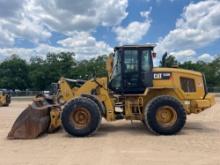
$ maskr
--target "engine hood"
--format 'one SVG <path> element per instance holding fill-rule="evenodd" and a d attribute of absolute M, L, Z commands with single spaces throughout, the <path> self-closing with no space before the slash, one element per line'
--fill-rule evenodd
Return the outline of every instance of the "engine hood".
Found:
<path fill-rule="evenodd" d="M 154 69 L 153 67 L 153 72 L 172 72 L 172 73 L 176 72 L 185 74 L 189 74 L 197 76 L 202 76 L 202 73 L 195 71 L 183 69 L 175 68 L 171 68 L 159 67 L 155 67 Z"/>

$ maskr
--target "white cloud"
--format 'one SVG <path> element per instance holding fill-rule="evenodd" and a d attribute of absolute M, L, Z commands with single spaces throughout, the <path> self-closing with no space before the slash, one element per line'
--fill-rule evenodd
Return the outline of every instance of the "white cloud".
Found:
<path fill-rule="evenodd" d="M 203 54 L 202 55 L 198 57 L 198 61 L 199 60 L 206 62 L 210 62 L 214 60 L 215 58 L 215 56 L 213 56 L 207 53 Z"/>
<path fill-rule="evenodd" d="M 7 31 L 8 30 L 3 30 L 1 26 L 0 27 L 0 47 L 12 46 L 14 42 L 14 38 L 13 34 Z"/>
<path fill-rule="evenodd" d="M 196 3 L 192 3 L 185 7 L 184 11 L 180 19 L 178 19 L 176 24 L 176 28 L 168 33 L 168 35 L 167 35 L 159 41 L 159 46 L 162 47 L 161 49 L 172 51 L 176 51 L 184 49 L 197 49 L 205 46 L 220 38 L 220 1 L 218 0 L 206 0 L 208 1 L 203 1 Z"/>
<path fill-rule="evenodd" d="M 141 40 L 147 33 L 151 25 L 151 20 L 149 18 L 150 11 L 144 11 L 140 12 L 140 15 L 146 19 L 142 22 L 135 21 L 130 23 L 129 23 L 127 27 L 123 27 L 119 26 L 113 29 L 113 30 L 116 34 L 116 38 L 119 43 L 122 44 L 132 44 L 137 42 Z"/>
<path fill-rule="evenodd" d="M 197 52 L 191 49 L 185 49 L 187 50 L 183 50 L 168 52 L 168 56 L 170 55 L 174 56 L 177 60 L 178 62 L 182 63 L 186 61 L 192 61 L 194 62 L 198 60 L 197 56 Z M 156 46 L 156 52 L 159 53 L 157 52 L 161 53 L 157 55 L 159 56 L 155 59 L 154 60 L 154 65 L 157 66 L 158 66 L 162 58 L 161 56 L 167 51 L 162 52 L 162 50 L 159 50 L 160 47 L 157 48 Z"/>
<path fill-rule="evenodd" d="M 24 18 L 17 23 L 8 22 L 2 23 L 2 28 L 4 28 L 6 34 L 10 34 L 14 36 L 14 38 L 20 38 L 27 39 L 32 42 L 37 43 L 41 41 L 44 41 L 51 37 L 52 34 L 43 26 L 38 22 L 36 20 L 32 20 L 27 18 Z"/>
<path fill-rule="evenodd" d="M 196 52 L 193 50 L 189 49 L 187 50 L 183 50 L 175 52 L 171 52 L 170 55 L 172 55 L 176 57 L 177 59 L 177 60 L 181 61 L 185 61 L 190 60 L 196 55 Z"/>
<path fill-rule="evenodd" d="M 5 18 L 6 18 L 14 16 L 19 15 L 19 11 L 23 8 L 23 4 L 24 4 L 26 0 L 0 0 L 0 9 L 1 7 L 0 13 L 0 17 Z"/>
<path fill-rule="evenodd" d="M 181 17 L 177 20 L 175 29 L 171 30 L 165 37 L 161 38 L 157 44 L 158 46 L 156 49 L 159 55 L 160 55 L 166 51 L 171 52 L 175 52 L 180 61 L 189 60 L 195 61 L 209 57 L 213 57 L 210 55 L 204 55 L 200 56 L 195 54 L 196 50 L 206 46 L 219 39 L 220 39 L 220 0 L 207 0 L 196 3 L 191 3 L 185 7 Z"/>
<path fill-rule="evenodd" d="M 146 0 L 146 2 L 148 2 L 155 1 L 156 3 L 167 2 L 168 1 L 169 2 L 173 2 L 178 0 Z"/>
<path fill-rule="evenodd" d="M 152 10 L 152 6 L 149 11 L 141 11 L 140 14 L 141 16 L 147 19 L 149 19 L 149 16 Z"/>
<path fill-rule="evenodd" d="M 196 51 L 191 49 L 185 49 L 187 50 L 183 50 L 171 52 L 168 54 L 173 56 L 181 63 L 182 63 L 186 61 L 191 61 L 195 62 L 198 61 L 198 56 Z"/>
<path fill-rule="evenodd" d="M 0 20 L 0 31 L 6 35 L 4 36 L 10 36 L 8 40 L 12 45 L 15 38 L 20 38 L 27 39 L 32 42 L 39 43 L 37 42 L 45 41 L 51 37 L 51 31 L 54 31 L 68 35 L 73 33 L 76 31 L 94 31 L 97 26 L 114 26 L 119 24 L 127 15 L 126 9 L 128 5 L 128 0 L 111 0 L 107 1 L 99 0 L 82 0 L 78 1 L 66 0 L 59 1 L 61 0 L 25 0 L 21 1 L 15 0 L 0 0 L 0 17 L 2 17 Z M 0 43 L 5 43 L 6 37 L 2 39 L 0 37 Z M 5 46 L 10 45 L 6 43 Z"/>
<path fill-rule="evenodd" d="M 89 58 L 108 53 L 111 47 L 103 41 L 98 41 L 90 34 L 99 26 L 108 26 L 110 27 L 119 25 L 121 22 L 128 14 L 126 10 L 128 5 L 128 0 L 111 0 L 107 1 L 99 0 L 82 0 L 78 1 L 68 0 L 22 0 L 24 1 L 16 0 L 0 0 L 0 54 L 2 57 L 6 57 L 11 54 L 15 53 L 25 58 L 24 56 L 39 55 L 45 54 L 50 50 L 60 50 L 73 51 L 81 59 Z M 54 31 L 66 35 L 67 38 L 58 42 L 61 46 L 56 48 L 42 43 L 47 43 Z M 16 39 L 23 40 L 27 40 L 33 43 L 37 47 L 32 49 L 27 48 L 14 48 Z"/>
<path fill-rule="evenodd" d="M 183 63 L 187 61 L 197 62 L 198 61 L 203 61 L 208 63 L 209 62 L 213 61 L 217 56 L 218 55 L 211 55 L 207 53 L 201 54 L 203 55 L 198 54 L 195 50 L 189 49 L 185 49 L 187 50 L 182 50 L 178 51 L 168 52 L 168 55 L 170 55 L 174 56 L 177 60 L 178 62 Z M 159 58 L 154 59 L 154 63 L 157 67 L 158 66 L 161 59 L 160 55 Z"/>
<path fill-rule="evenodd" d="M 11 1 L 2 0 L 1 2 L 0 0 L 0 17 L 2 17 L 0 20 L 0 33 L 2 33 L 4 37 L 0 37 L 0 46 L 2 47 L 13 46 L 15 42 L 15 39 L 18 38 L 26 39 L 32 42 L 37 43 L 41 41 L 44 41 L 51 37 L 51 32 L 49 32 L 39 19 L 36 19 L 36 18 L 30 10 L 29 5 L 31 1 L 24 0 L 24 1 L 13 0 Z M 6 8 L 8 9 L 3 9 Z"/>
<path fill-rule="evenodd" d="M 73 36 L 74 37 L 70 37 L 63 40 L 58 41 L 58 44 L 60 44 L 60 46 L 56 47 L 45 44 L 40 44 L 35 48 L 0 48 L 0 60 L 2 60 L 6 58 L 11 56 L 12 54 L 16 54 L 20 57 L 24 59 L 28 60 L 32 57 L 37 56 L 44 58 L 45 58 L 47 53 L 50 52 L 54 52 L 56 53 L 61 52 L 65 52 L 70 51 L 68 52 L 73 52 L 76 54 L 76 58 L 77 60 L 88 59 L 95 57 L 99 55 L 104 55 L 104 54 L 112 52 L 113 50 L 109 45 L 102 41 L 98 41 L 88 33 L 84 32 L 75 32 Z"/>
<path fill-rule="evenodd" d="M 47 53 L 50 52 L 56 52 L 56 53 L 64 51 L 68 51 L 69 50 L 59 47 L 55 47 L 44 44 L 40 44 L 35 48 L 0 48 L 0 59 L 2 60 L 9 57 L 13 54 L 15 54 L 22 58 L 23 59 L 28 60 L 32 57 L 37 56 L 44 58 L 45 58 Z"/>
<path fill-rule="evenodd" d="M 109 45 L 102 41 L 98 41 L 92 36 L 88 33 L 84 32 L 75 32 L 72 37 L 67 38 L 63 40 L 58 41 L 58 44 L 62 45 L 64 48 L 69 49 L 76 53 L 77 57 L 77 59 L 81 60 L 81 59 L 97 57 L 99 55 L 104 55 L 104 54 L 112 52 L 113 50 Z"/>
<path fill-rule="evenodd" d="M 82 0 L 78 1 L 66 0 L 46 0 L 48 1 L 42 0 L 32 0 L 32 3 L 29 5 L 33 15 L 43 21 L 47 26 L 53 30 L 65 33 L 71 33 L 74 31 L 89 31 L 94 30 L 97 26 L 101 25 L 106 26 L 111 26 L 119 24 L 127 15 L 126 9 L 128 5 L 128 0 L 110 0 L 106 1 L 100 0 Z"/>

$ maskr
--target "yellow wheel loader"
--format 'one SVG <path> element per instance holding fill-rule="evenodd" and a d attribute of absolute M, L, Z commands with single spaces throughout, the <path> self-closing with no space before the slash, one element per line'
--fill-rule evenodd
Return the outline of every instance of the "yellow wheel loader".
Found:
<path fill-rule="evenodd" d="M 205 77 L 202 73 L 183 69 L 160 67 L 153 67 L 153 57 L 155 54 L 153 50 L 156 45 L 127 45 L 123 46 L 115 47 L 114 53 L 110 55 L 107 61 L 107 65 L 108 77 L 96 78 L 86 81 L 77 87 L 71 87 L 65 78 L 61 78 L 58 84 L 59 88 L 59 94 L 66 103 L 63 109 L 61 117 L 61 121 L 65 131 L 71 135 L 80 137 L 87 136 L 95 132 L 99 127 L 102 117 L 109 121 L 114 121 L 122 119 L 131 120 L 140 120 L 154 133 L 162 135 L 172 135 L 177 133 L 184 127 L 187 114 L 198 113 L 210 107 L 215 103 L 214 96 L 208 94 Z M 165 58 L 163 58 L 163 64 Z"/>
<path fill-rule="evenodd" d="M 73 136 L 81 137 L 91 135 L 99 128 L 102 117 L 109 121 L 114 121 L 122 119 L 131 120 L 139 120 L 155 134 L 166 135 L 172 135 L 177 133 L 184 127 L 186 120 L 186 114 L 199 113 L 204 110 L 211 107 L 215 102 L 214 96 L 208 94 L 205 77 L 202 73 L 193 71 L 174 68 L 169 68 L 163 67 L 159 68 L 153 67 L 153 57 L 155 56 L 154 49 L 155 45 L 126 45 L 124 46 L 115 47 L 114 53 L 110 55 L 107 61 L 107 65 L 108 77 L 96 78 L 86 81 L 61 78 L 56 86 L 58 86 L 56 97 L 60 105 L 53 101 L 50 102 L 46 97 L 34 101 L 18 118 L 14 124 L 8 136 L 9 139 L 20 138 L 35 138 L 46 131 L 51 132 L 56 129 L 62 124 L 66 132 Z M 61 104 L 65 104 L 61 111 Z M 164 64 L 165 56 L 162 63 Z"/>
<path fill-rule="evenodd" d="M 0 90 L 0 106 L 9 106 L 9 105 L 11 102 L 11 98 L 10 94 L 6 91 L 4 90 Z"/>

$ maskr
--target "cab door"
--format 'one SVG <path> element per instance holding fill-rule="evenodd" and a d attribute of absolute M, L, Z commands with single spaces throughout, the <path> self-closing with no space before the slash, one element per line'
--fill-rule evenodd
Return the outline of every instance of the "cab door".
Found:
<path fill-rule="evenodd" d="M 144 88 L 144 90 L 149 87 L 152 87 L 153 85 L 153 71 L 152 73 L 153 65 L 152 57 L 151 55 L 152 49 L 141 49 L 140 52 L 141 57 L 140 58 L 140 79 L 142 88 Z"/>
<path fill-rule="evenodd" d="M 138 90 L 140 84 L 139 83 L 140 80 L 139 75 L 139 63 L 138 61 L 139 57 L 139 53 L 137 49 L 125 49 L 123 52 L 123 72 L 122 76 L 124 93 L 136 93 Z"/>
<path fill-rule="evenodd" d="M 123 60 L 122 78 L 123 88 L 123 92 L 128 94 L 129 92 L 130 94 L 137 93 L 143 93 L 148 86 L 152 86 L 152 68 L 151 61 L 149 55 L 150 50 L 139 49 L 135 49 L 129 48 L 131 49 L 124 49 L 123 54 Z"/>

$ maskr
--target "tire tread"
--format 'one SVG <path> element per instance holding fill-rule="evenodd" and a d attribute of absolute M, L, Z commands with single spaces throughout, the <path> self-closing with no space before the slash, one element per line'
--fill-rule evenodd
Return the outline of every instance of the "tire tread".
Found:
<path fill-rule="evenodd" d="M 186 118 L 186 113 L 184 108 L 182 104 L 175 98 L 171 96 L 167 95 L 160 95 L 162 96 L 158 96 L 152 99 L 147 105 L 144 112 L 145 120 L 146 125 L 151 132 L 155 134 L 168 135 L 172 135 L 178 133 L 185 124 Z M 169 132 L 154 130 L 156 129 L 152 127 L 153 119 L 148 117 L 148 116 L 152 114 L 149 113 L 152 113 L 152 108 L 159 106 L 157 105 L 159 104 L 165 100 L 169 102 L 172 102 L 177 105 L 179 110 L 178 110 L 181 115 L 179 119 L 179 125 L 174 127 L 175 129 Z M 180 127 L 178 128 L 175 127 Z"/>

